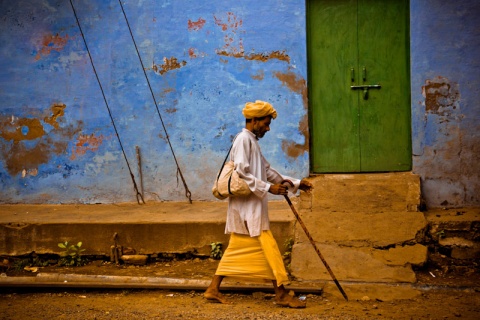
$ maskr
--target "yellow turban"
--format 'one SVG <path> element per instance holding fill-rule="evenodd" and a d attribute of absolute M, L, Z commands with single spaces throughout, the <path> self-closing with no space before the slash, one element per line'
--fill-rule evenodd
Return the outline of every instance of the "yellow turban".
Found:
<path fill-rule="evenodd" d="M 276 111 L 270 103 L 258 100 L 256 100 L 255 103 L 251 102 L 246 102 L 245 107 L 242 112 L 245 118 L 248 119 L 258 118 L 267 116 L 271 115 L 274 120 L 277 116 L 277 112 Z"/>

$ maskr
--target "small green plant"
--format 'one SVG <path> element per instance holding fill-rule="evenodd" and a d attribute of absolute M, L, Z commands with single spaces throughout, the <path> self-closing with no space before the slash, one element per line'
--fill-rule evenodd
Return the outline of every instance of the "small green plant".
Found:
<path fill-rule="evenodd" d="M 291 269 L 290 268 L 291 260 L 292 249 L 294 244 L 294 240 L 290 238 L 284 241 L 284 245 L 285 251 L 283 255 L 283 259 L 287 270 Z"/>
<path fill-rule="evenodd" d="M 284 241 L 284 249 L 285 247 L 284 257 L 290 257 L 291 255 L 294 242 L 294 240 L 290 238 Z"/>
<path fill-rule="evenodd" d="M 67 240 L 63 243 L 61 242 L 57 244 L 61 248 L 66 250 L 60 254 L 59 265 L 62 266 L 80 266 L 85 265 L 87 261 L 83 258 L 81 254 L 86 249 L 81 249 L 82 243 L 83 242 L 79 242 L 75 245 L 70 244 Z"/>
<path fill-rule="evenodd" d="M 440 239 L 445 238 L 445 232 L 446 231 L 442 230 L 438 232 L 437 231 L 436 236 Z"/>
<path fill-rule="evenodd" d="M 21 259 L 15 259 L 12 266 L 13 266 L 13 270 L 18 271 L 16 272 L 23 270 L 27 267 L 44 267 L 49 265 L 50 264 L 48 258 L 47 260 L 43 259 L 38 256 L 34 255 L 28 255 L 28 256 L 20 258 Z"/>
<path fill-rule="evenodd" d="M 31 266 L 41 267 L 45 267 L 49 265 L 49 261 L 48 260 L 44 260 L 38 257 L 34 257 L 32 260 Z"/>
<path fill-rule="evenodd" d="M 19 260 L 14 261 L 13 265 L 13 269 L 16 271 L 20 271 L 24 269 L 26 267 L 30 266 L 30 259 L 28 258 L 24 258 Z"/>
<path fill-rule="evenodd" d="M 217 260 L 221 259 L 221 258 L 223 255 L 222 247 L 222 243 L 220 242 L 213 242 L 209 245 L 211 245 L 211 250 L 210 257 Z"/>

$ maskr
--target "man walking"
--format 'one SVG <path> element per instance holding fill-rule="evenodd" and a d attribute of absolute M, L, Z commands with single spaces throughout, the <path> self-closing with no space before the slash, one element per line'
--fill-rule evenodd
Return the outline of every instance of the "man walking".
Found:
<path fill-rule="evenodd" d="M 277 112 L 270 103 L 257 100 L 255 103 L 247 102 L 242 112 L 247 121 L 245 127 L 238 135 L 234 141 L 230 156 L 240 177 L 246 181 L 252 193 L 247 196 L 230 197 L 228 207 L 225 233 L 230 234 L 229 244 L 221 260 L 210 285 L 204 294 L 205 299 L 226 303 L 230 303 L 219 291 L 222 280 L 226 277 L 256 280 L 271 280 L 273 284 L 278 305 L 295 308 L 305 308 L 305 303 L 289 295 L 284 285 L 288 283 L 288 278 L 278 246 L 270 230 L 270 223 L 268 213 L 268 199 L 267 194 L 284 195 L 288 194 L 289 189 L 281 181 L 290 180 L 294 186 L 289 190 L 294 193 L 299 189 L 307 191 L 312 187 L 308 181 L 296 179 L 282 175 L 272 168 L 262 154 L 258 142 L 270 129 L 271 120 L 277 118 Z"/>

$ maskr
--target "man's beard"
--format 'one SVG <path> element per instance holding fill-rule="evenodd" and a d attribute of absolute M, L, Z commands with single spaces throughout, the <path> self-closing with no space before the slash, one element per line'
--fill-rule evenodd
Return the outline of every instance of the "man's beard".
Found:
<path fill-rule="evenodd" d="M 255 138 L 259 139 L 263 137 L 265 133 L 262 134 L 260 131 L 260 130 L 255 129 L 253 131 L 252 129 L 252 133 L 257 137 Z"/>

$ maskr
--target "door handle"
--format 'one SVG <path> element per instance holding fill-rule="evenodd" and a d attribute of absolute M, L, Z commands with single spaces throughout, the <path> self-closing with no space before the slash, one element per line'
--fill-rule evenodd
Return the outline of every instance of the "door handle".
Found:
<path fill-rule="evenodd" d="M 367 100 L 368 98 L 368 89 L 380 89 L 381 87 L 382 86 L 377 84 L 375 85 L 356 85 L 350 86 L 352 90 L 362 90 L 363 88 L 363 96 L 364 100 Z"/>
<path fill-rule="evenodd" d="M 381 85 L 377 85 L 379 84 L 375 85 L 352 85 L 351 88 L 352 90 L 359 89 L 364 89 L 379 88 L 377 89 L 381 88 Z"/>

